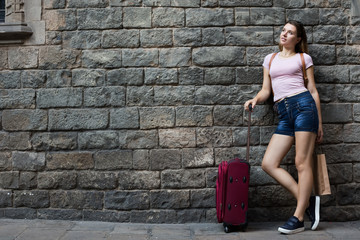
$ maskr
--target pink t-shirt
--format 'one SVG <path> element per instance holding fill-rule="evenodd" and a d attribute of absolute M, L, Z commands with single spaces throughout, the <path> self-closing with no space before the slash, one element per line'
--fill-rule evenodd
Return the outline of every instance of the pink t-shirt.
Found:
<path fill-rule="evenodd" d="M 289 58 L 283 58 L 279 57 L 279 54 L 276 55 L 271 64 L 271 68 L 269 73 L 271 78 L 272 86 L 274 93 L 274 101 L 276 101 L 287 96 L 300 92 L 307 90 L 304 83 L 301 58 L 299 52 L 293 56 Z M 306 69 L 314 65 L 311 56 L 305 53 L 304 52 L 304 57 Z M 265 57 L 263 64 L 263 67 L 269 69 L 269 64 L 272 54 L 270 54 Z"/>

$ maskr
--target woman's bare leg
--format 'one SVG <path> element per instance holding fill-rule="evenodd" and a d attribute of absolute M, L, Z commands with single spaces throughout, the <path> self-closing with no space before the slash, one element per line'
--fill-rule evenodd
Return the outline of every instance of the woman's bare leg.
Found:
<path fill-rule="evenodd" d="M 264 156 L 262 163 L 262 167 L 264 171 L 272 177 L 284 187 L 297 199 L 298 197 L 298 187 L 297 183 L 291 175 L 287 171 L 280 167 L 281 162 L 291 148 L 294 142 L 294 137 L 288 136 L 287 135 L 273 134 Z"/>
<path fill-rule="evenodd" d="M 294 215 L 301 221 L 303 221 L 305 211 L 308 206 L 311 193 L 313 186 L 313 181 L 312 158 L 315 144 L 316 134 L 311 132 L 295 132 L 295 144 L 296 152 L 295 163 L 298 173 L 298 182 L 297 205 L 296 210 Z"/>

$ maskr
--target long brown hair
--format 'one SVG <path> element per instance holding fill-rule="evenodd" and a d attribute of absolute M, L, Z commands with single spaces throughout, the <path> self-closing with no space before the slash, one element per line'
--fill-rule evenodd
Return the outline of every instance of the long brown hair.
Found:
<path fill-rule="evenodd" d="M 290 24 L 296 27 L 297 33 L 297 37 L 299 37 L 301 38 L 300 42 L 297 43 L 295 47 L 295 52 L 298 53 L 308 53 L 308 48 L 307 37 L 305 29 L 302 23 L 298 21 L 293 20 L 289 20 L 286 24 Z M 281 52 L 283 48 L 281 44 L 279 44 L 279 48 Z"/>

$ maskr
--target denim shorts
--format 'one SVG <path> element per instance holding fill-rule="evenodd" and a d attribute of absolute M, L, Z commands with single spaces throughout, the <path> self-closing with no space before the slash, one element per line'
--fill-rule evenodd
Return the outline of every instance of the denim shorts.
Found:
<path fill-rule="evenodd" d="M 279 122 L 275 133 L 285 135 L 291 136 L 295 136 L 295 131 L 300 131 L 313 132 L 317 134 L 319 125 L 318 114 L 315 102 L 312 96 L 309 91 L 305 91 L 296 95 L 286 98 L 274 104 L 274 111 L 278 114 Z"/>

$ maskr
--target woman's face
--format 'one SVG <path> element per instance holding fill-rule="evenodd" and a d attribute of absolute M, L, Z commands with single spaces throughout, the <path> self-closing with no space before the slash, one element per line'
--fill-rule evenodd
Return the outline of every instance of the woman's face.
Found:
<path fill-rule="evenodd" d="M 299 37 L 297 37 L 297 31 L 295 26 L 291 24 L 286 24 L 283 28 L 283 29 L 280 35 L 280 44 L 284 47 L 295 47 L 295 45 L 302 39 Z"/>

